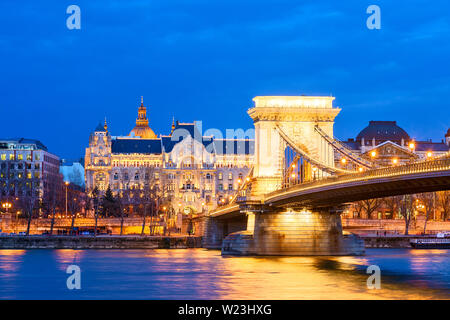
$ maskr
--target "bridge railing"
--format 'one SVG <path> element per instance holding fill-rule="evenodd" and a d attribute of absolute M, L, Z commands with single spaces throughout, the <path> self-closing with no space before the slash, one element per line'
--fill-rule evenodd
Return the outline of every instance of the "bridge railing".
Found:
<path fill-rule="evenodd" d="M 311 182 L 304 183 L 281 189 L 265 195 L 267 198 L 284 192 L 287 190 L 296 190 L 309 189 L 329 185 L 341 183 L 363 181 L 374 179 L 395 177 L 410 174 L 434 172 L 435 171 L 441 171 L 450 170 L 450 159 L 441 159 L 435 160 L 402 165 L 369 170 L 361 172 L 341 175 L 334 176 Z"/>

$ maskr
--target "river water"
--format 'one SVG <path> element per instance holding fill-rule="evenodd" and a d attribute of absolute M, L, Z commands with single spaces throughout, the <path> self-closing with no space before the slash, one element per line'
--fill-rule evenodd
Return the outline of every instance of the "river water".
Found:
<path fill-rule="evenodd" d="M 220 252 L 201 249 L 174 249 L 170 250 L 0 250 L 0 299 L 353 299 L 450 299 L 450 250 L 374 249 L 368 249 L 365 256 L 359 257 L 221 257 Z M 69 265 L 79 265 L 81 272 L 81 290 L 67 290 L 66 280 L 70 275 L 65 272 Z M 368 289 L 366 284 L 368 276 L 366 270 L 369 265 L 378 265 L 381 270 L 381 289 Z"/>

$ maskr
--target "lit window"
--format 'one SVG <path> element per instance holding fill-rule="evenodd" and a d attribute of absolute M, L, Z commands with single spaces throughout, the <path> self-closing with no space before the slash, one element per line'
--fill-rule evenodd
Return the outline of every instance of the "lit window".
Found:
<path fill-rule="evenodd" d="M 18 154 L 18 160 L 23 160 L 23 155 L 22 154 Z"/>
<path fill-rule="evenodd" d="M 228 175 L 228 179 L 231 180 L 233 179 L 233 174 L 230 172 Z"/>
<path fill-rule="evenodd" d="M 9 160 L 15 160 L 14 154 L 10 154 L 9 156 Z"/>
<path fill-rule="evenodd" d="M 6 154 L 1 154 L 1 160 L 4 161 L 6 160 Z"/>
<path fill-rule="evenodd" d="M 223 175 L 220 171 L 218 174 L 218 179 L 221 180 L 223 179 Z"/>

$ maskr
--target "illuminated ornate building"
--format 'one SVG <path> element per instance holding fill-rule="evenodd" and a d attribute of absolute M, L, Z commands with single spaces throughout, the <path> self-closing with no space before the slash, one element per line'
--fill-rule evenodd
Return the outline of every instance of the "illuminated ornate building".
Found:
<path fill-rule="evenodd" d="M 170 134 L 157 136 L 149 126 L 146 108 L 141 100 L 135 127 L 128 136 L 112 136 L 108 129 L 105 121 L 104 125 L 99 124 L 89 137 L 89 146 L 86 150 L 85 159 L 85 171 L 86 189 L 88 193 L 95 187 L 104 192 L 109 187 L 116 194 L 124 190 L 139 189 L 156 186 L 170 201 L 174 209 L 186 213 L 197 213 L 211 209 L 221 203 L 226 203 L 244 181 L 253 163 L 254 145 L 254 140 L 248 139 L 218 139 L 212 136 L 205 136 L 200 132 L 198 123 L 181 123 L 177 121 L 172 123 Z"/>
<path fill-rule="evenodd" d="M 363 129 L 357 136 L 356 139 L 349 139 L 342 143 L 355 154 L 360 155 L 364 158 L 369 159 L 378 165 L 385 166 L 396 165 L 422 159 L 433 158 L 444 155 L 450 151 L 450 129 L 446 132 L 445 139 L 440 142 L 424 141 L 415 141 L 407 132 L 397 125 L 396 121 L 370 121 L 368 126 Z M 339 152 L 335 152 L 335 158 L 336 166 L 343 167 L 352 166 L 348 161 L 342 160 L 346 158 Z"/>

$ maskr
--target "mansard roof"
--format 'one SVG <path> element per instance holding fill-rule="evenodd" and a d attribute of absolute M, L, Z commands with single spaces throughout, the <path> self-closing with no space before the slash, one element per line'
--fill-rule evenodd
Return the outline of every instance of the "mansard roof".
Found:
<path fill-rule="evenodd" d="M 35 146 L 37 150 L 41 150 L 48 151 L 47 147 L 40 141 L 35 139 L 21 138 L 15 138 L 1 139 L 0 137 L 0 142 L 2 145 L 1 149 L 6 149 L 8 144 L 25 145 L 33 145 Z"/>
<path fill-rule="evenodd" d="M 112 140 L 111 152 L 116 154 L 120 153 L 129 154 L 137 153 L 142 154 L 162 154 L 161 139 L 124 139 L 120 138 Z"/>
<path fill-rule="evenodd" d="M 446 152 L 450 150 L 449 146 L 446 143 L 442 142 L 421 141 L 418 141 L 414 144 L 416 145 L 415 150 L 418 151 L 423 151 Z"/>
<path fill-rule="evenodd" d="M 215 139 L 214 142 L 216 154 L 221 154 L 219 155 L 228 154 L 246 154 L 244 155 L 254 154 L 254 140 L 244 139 Z"/>

